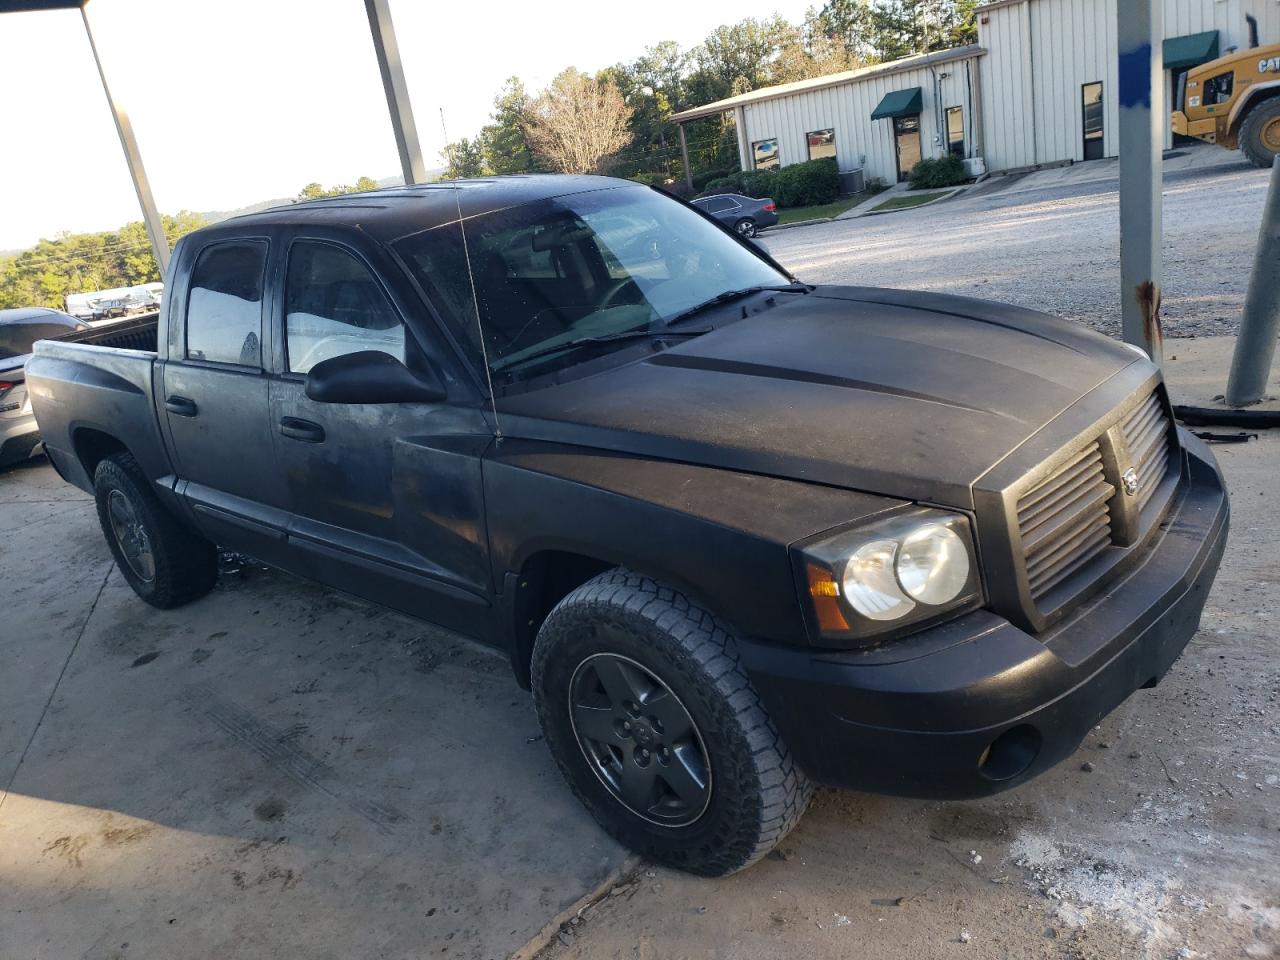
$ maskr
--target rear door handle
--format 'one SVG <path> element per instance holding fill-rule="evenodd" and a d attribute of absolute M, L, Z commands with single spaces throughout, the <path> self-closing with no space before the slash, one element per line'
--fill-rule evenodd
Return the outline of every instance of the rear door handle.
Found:
<path fill-rule="evenodd" d="M 168 397 L 165 401 L 165 407 L 168 412 L 178 416 L 189 417 L 195 417 L 198 412 L 197 404 L 192 400 L 188 398 L 174 395 Z"/>
<path fill-rule="evenodd" d="M 293 439 L 313 443 L 320 443 L 324 441 L 325 435 L 323 427 L 311 421 L 292 417 L 283 417 L 280 422 L 280 432 L 283 436 Z"/>

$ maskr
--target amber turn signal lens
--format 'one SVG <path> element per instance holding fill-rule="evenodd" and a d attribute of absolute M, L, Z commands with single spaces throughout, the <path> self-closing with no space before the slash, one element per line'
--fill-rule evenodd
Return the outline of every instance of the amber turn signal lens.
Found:
<path fill-rule="evenodd" d="M 824 632 L 835 631 L 846 631 L 850 628 L 839 603 L 839 586 L 829 571 L 815 564 L 806 564 L 808 587 L 819 626 Z"/>

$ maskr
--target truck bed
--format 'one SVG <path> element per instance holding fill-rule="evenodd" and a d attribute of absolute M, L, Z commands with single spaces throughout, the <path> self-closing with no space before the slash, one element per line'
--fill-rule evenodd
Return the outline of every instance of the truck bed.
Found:
<path fill-rule="evenodd" d="M 115 348 L 145 351 L 153 353 L 157 352 L 158 312 L 154 312 L 127 319 L 98 325 L 89 330 L 72 331 L 52 339 L 60 343 L 76 343 Z"/>

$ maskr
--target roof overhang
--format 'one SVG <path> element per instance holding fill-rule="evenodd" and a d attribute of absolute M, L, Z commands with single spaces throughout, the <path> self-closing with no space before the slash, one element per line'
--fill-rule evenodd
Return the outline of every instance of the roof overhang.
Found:
<path fill-rule="evenodd" d="M 1194 67 L 1217 58 L 1219 54 L 1219 34 L 1217 30 L 1165 39 L 1162 45 L 1164 68 L 1174 70 L 1180 70 Z"/>
<path fill-rule="evenodd" d="M 913 116 L 919 115 L 922 111 L 923 94 L 920 86 L 887 92 L 870 116 L 872 120 Z"/>
<path fill-rule="evenodd" d="M 89 0 L 0 0 L 0 14 L 67 9 L 81 9 Z"/>
<path fill-rule="evenodd" d="M 824 89 L 944 63 L 975 58 L 986 53 L 986 49 L 976 44 L 927 54 L 922 54 L 857 69 L 760 89 L 674 114 L 671 119 L 678 123 L 724 113 L 743 106 Z"/>

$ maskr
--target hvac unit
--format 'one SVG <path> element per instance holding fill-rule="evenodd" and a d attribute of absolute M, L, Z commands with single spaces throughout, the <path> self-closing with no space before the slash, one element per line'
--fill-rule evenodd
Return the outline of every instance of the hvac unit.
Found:
<path fill-rule="evenodd" d="M 839 187 L 841 195 L 849 195 L 861 193 L 865 190 L 864 170 L 860 168 L 851 170 L 839 172 Z"/>

